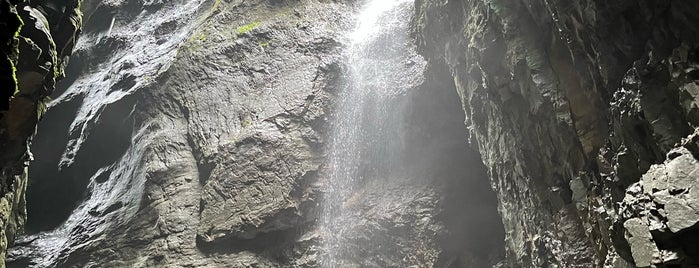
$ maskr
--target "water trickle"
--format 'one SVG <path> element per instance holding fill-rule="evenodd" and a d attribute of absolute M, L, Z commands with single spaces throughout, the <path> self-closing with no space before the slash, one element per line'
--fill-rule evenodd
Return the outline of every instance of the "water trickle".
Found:
<path fill-rule="evenodd" d="M 370 0 L 359 13 L 356 26 L 349 36 L 349 45 L 346 56 L 347 74 L 347 87 L 340 93 L 334 123 L 329 155 L 330 173 L 323 211 L 322 228 L 326 234 L 324 247 L 327 255 L 323 260 L 323 267 L 344 267 L 348 265 L 344 260 L 356 258 L 352 250 L 347 247 L 345 241 L 353 226 L 349 217 L 356 212 L 356 200 L 352 197 L 366 180 L 393 175 L 400 172 L 405 148 L 405 136 L 403 130 L 403 112 L 398 100 L 415 82 L 414 70 L 419 68 L 410 68 L 414 63 L 405 55 L 412 55 L 406 51 L 412 47 L 408 33 L 409 27 L 410 10 L 412 6 L 412 0 Z"/>
<path fill-rule="evenodd" d="M 77 112 L 68 116 L 73 119 L 66 136 L 69 140 L 58 163 L 48 163 L 43 166 L 57 169 L 80 172 L 59 175 L 71 179 L 87 180 L 85 196 L 81 196 L 79 204 L 70 203 L 74 208 L 65 221 L 51 230 L 18 237 L 15 247 L 8 251 L 9 266 L 30 267 L 56 267 L 77 250 L 89 246 L 88 241 L 98 241 L 108 231 L 129 221 L 138 211 L 142 200 L 148 163 L 147 152 L 154 142 L 172 129 L 164 130 L 158 119 L 140 123 L 131 131 L 133 123 L 128 120 L 119 120 L 118 116 L 130 117 L 136 107 L 135 100 L 127 101 L 136 92 L 150 86 L 155 78 L 164 73 L 175 59 L 179 48 L 200 23 L 191 23 L 192 18 L 204 12 L 204 1 L 186 1 L 181 4 L 170 3 L 156 12 L 128 11 L 134 13 L 128 20 L 111 22 L 108 30 L 89 28 L 100 20 L 88 21 L 75 49 L 75 55 L 85 67 L 77 68 L 70 75 L 76 76 L 64 92 L 49 104 L 49 108 L 68 105 L 79 99 Z M 105 127 L 101 123 L 117 128 L 126 128 L 127 139 L 123 147 L 108 155 L 115 158 L 105 159 L 104 150 L 89 151 L 90 143 L 108 147 L 114 144 L 118 133 L 108 133 L 100 137 L 90 136 L 90 132 L 101 132 L 96 127 Z M 47 194 L 46 200 L 60 202 L 68 198 L 54 194 L 50 189 L 33 195 Z M 51 143 L 58 142 L 50 131 L 46 137 Z M 160 29 L 170 24 L 178 25 L 166 32 Z M 123 110 L 110 115 L 104 112 L 111 109 Z M 90 163 L 76 163 L 76 159 L 83 160 Z M 41 206 L 52 207 L 45 203 L 36 203 Z M 41 174 L 31 169 L 29 174 Z M 64 178 L 47 177 L 43 180 Z M 49 170 L 48 176 L 56 174 Z M 29 221 L 33 220 L 31 211 Z"/>

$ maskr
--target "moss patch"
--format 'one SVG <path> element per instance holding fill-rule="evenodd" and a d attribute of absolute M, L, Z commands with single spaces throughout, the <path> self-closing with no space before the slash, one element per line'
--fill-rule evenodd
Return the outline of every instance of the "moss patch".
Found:
<path fill-rule="evenodd" d="M 215 1 L 210 12 L 211 12 L 211 14 L 215 13 L 215 12 L 219 11 L 220 3 L 221 5 L 221 0 L 215 0 Z"/>
<path fill-rule="evenodd" d="M 247 128 L 252 125 L 252 123 L 250 119 L 248 118 L 246 118 L 242 121 L 241 126 L 242 124 L 242 128 Z"/>
<path fill-rule="evenodd" d="M 20 29 L 24 23 L 17 13 L 11 10 L 9 6 L 4 6 L 2 13 L 9 16 L 1 20 L 8 32 L 2 33 L 2 39 L 9 41 L 0 45 L 0 57 L 4 57 L 0 61 L 0 80 L 5 84 L 5 88 L 0 90 L 0 112 L 8 109 L 11 98 L 18 93 L 18 83 L 16 75 L 17 72 L 15 64 L 18 59 L 19 52 L 18 41 Z"/>
<path fill-rule="evenodd" d="M 253 22 L 246 24 L 242 26 L 237 27 L 236 32 L 238 34 L 243 34 L 249 32 L 260 25 L 262 23 L 259 21 L 253 21 Z"/>
<path fill-rule="evenodd" d="M 200 41 L 198 42 L 203 42 L 207 40 L 207 35 L 204 31 L 200 31 L 190 37 L 188 41 L 191 42 Z"/>

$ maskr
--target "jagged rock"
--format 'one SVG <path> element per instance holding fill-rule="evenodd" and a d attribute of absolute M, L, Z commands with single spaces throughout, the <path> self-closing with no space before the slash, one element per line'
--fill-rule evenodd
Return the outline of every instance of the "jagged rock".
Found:
<path fill-rule="evenodd" d="M 14 241 L 16 236 L 23 228 L 26 219 L 25 194 L 28 180 L 26 167 L 33 157 L 27 148 L 36 129 L 36 125 L 44 110 L 46 98 L 54 89 L 55 82 L 67 62 L 67 57 L 72 53 L 72 48 L 57 49 L 55 45 L 56 29 L 71 28 L 60 33 L 61 37 L 75 39 L 80 26 L 81 15 L 79 11 L 79 1 L 64 1 L 65 7 L 59 12 L 44 11 L 44 3 L 27 3 L 23 1 L 14 1 L 2 0 L 0 4 L 0 52 L 0 82 L 2 86 L 0 90 L 0 200 L 0 268 L 5 266 L 5 251 Z M 57 15 L 67 20 L 59 20 L 49 15 Z"/>
<path fill-rule="evenodd" d="M 698 201 L 696 191 L 699 175 L 699 161 L 684 147 L 692 144 L 699 131 L 686 138 L 681 146 L 670 151 L 668 158 L 663 164 L 653 165 L 638 183 L 631 185 L 623 201 L 620 205 L 621 209 L 619 221 L 623 221 L 626 228 L 625 232 L 635 264 L 640 267 L 684 264 L 693 266 L 697 252 L 693 242 L 697 238 L 696 233 L 699 229 L 699 211 L 695 208 Z M 633 228 L 627 227 L 632 224 Z"/>
<path fill-rule="evenodd" d="M 25 165 L 31 158 L 26 146 L 42 107 L 38 102 L 49 94 L 74 45 L 77 59 L 70 89 L 50 106 L 63 107 L 75 116 L 63 124 L 71 128 L 63 134 L 58 177 L 71 176 L 77 190 L 69 199 L 81 205 L 64 207 L 68 220 L 53 231 L 23 236 L 9 256 L 16 266 L 81 266 L 314 267 L 322 264 L 324 235 L 317 228 L 318 203 L 322 202 L 328 117 L 343 83 L 341 53 L 344 33 L 349 27 L 354 4 L 341 1 L 191 1 L 184 3 L 161 1 L 86 1 L 84 10 L 89 14 L 82 42 L 74 42 L 80 19 L 78 9 L 66 9 L 70 16 L 57 16 L 55 6 L 12 9 L 14 3 L 2 0 L 0 6 L 12 42 L 3 45 L 0 72 L 11 87 L 0 94 L 0 110 L 11 108 L 0 117 L 2 182 L 0 251 L 10 242 L 23 222 L 23 190 L 27 183 Z M 455 137 L 450 126 L 463 122 L 453 109 L 426 119 L 411 118 L 410 134 L 417 145 L 409 156 L 428 160 L 407 170 L 405 177 L 374 177 L 387 183 L 365 183 L 345 205 L 354 208 L 344 264 L 360 266 L 591 267 L 691 267 L 699 264 L 697 184 L 699 148 L 699 76 L 699 1 L 488 0 L 417 1 L 413 18 L 413 38 L 427 63 L 425 73 L 414 68 L 404 76 L 426 76 L 415 93 L 396 98 L 395 108 L 415 97 L 414 110 L 432 110 L 449 101 L 429 102 L 458 93 L 468 132 Z M 463 245 L 463 241 L 486 241 L 499 234 L 491 214 L 483 219 L 448 219 L 447 214 L 482 209 L 463 205 L 488 199 L 470 190 L 484 185 L 464 185 L 465 165 L 475 168 L 474 182 L 486 172 L 496 193 L 505 233 L 506 260 L 500 263 L 499 243 L 490 243 L 483 249 Z M 14 40 L 18 12 L 33 26 Z M 51 193 L 53 184 L 47 181 L 35 187 L 37 195 Z M 467 140 L 478 153 L 461 148 Z M 442 138 L 432 136 L 444 129 L 451 131 Z M 366 246 L 377 237 L 382 243 Z M 12 66 L 22 67 L 12 76 Z"/>
<path fill-rule="evenodd" d="M 67 206 L 68 219 L 54 230 L 22 237 L 18 246 L 11 251 L 11 266 L 117 266 L 274 267 L 284 265 L 307 267 L 317 264 L 317 239 L 300 237 L 312 231 L 317 208 L 317 177 L 322 163 L 323 133 L 339 68 L 341 34 L 349 25 L 349 5 L 330 2 L 206 1 L 144 3 L 140 1 L 111 1 L 102 6 L 86 0 L 88 19 L 72 60 L 80 64 L 65 75 L 73 77 L 71 87 L 51 105 L 57 107 L 73 107 L 63 111 L 78 116 L 62 118 L 72 134 L 63 136 L 64 155 L 51 167 L 62 166 L 55 177 L 76 180 L 72 187 L 84 187 L 85 192 L 77 191 L 78 208 Z M 54 195 L 61 192 L 45 186 L 36 186 L 33 196 Z M 46 177 L 34 179 L 36 184 L 52 185 L 51 173 L 39 173 Z"/>
<path fill-rule="evenodd" d="M 645 223 L 640 219 L 635 218 L 625 221 L 623 224 L 627 234 L 627 239 L 630 245 L 633 258 L 637 267 L 650 267 L 650 265 L 656 263 L 654 259 L 659 257 L 659 250 L 653 242 L 647 223 Z"/>
<path fill-rule="evenodd" d="M 497 194 L 506 231 L 508 264 L 515 267 L 624 267 L 638 257 L 644 265 L 655 265 L 678 257 L 649 242 L 649 231 L 653 239 L 664 212 L 661 208 L 641 221 L 618 221 L 621 212 L 617 206 L 629 191 L 635 193 L 634 185 L 655 164 L 664 163 L 667 153 L 696 127 L 696 77 L 690 74 L 695 69 L 697 45 L 697 3 L 682 2 L 622 1 L 603 3 L 596 1 L 545 1 L 537 0 L 495 1 L 464 0 L 460 1 L 418 1 L 415 19 L 417 42 L 434 73 L 447 68 L 463 103 L 471 143 L 480 151 Z M 692 212 L 689 202 L 676 199 L 671 204 L 674 229 L 683 229 L 692 224 L 694 216 L 679 217 L 679 211 Z M 686 167 L 694 163 L 678 159 L 675 165 Z M 633 232 L 628 240 L 627 225 Z M 682 234 L 684 240 L 694 235 Z M 645 210 L 645 202 L 638 209 Z"/>
<path fill-rule="evenodd" d="M 62 127 L 40 131 L 36 153 L 54 154 L 59 163 L 40 164 L 48 170 L 60 165 L 63 169 L 54 173 L 37 170 L 30 198 L 52 202 L 67 192 L 65 199 L 81 202 L 76 206 L 62 205 L 67 220 L 59 226 L 28 224 L 39 230 L 56 229 L 23 236 L 10 252 L 10 266 L 105 266 L 288 267 L 319 267 L 328 254 L 325 245 L 331 235 L 319 226 L 321 206 L 326 194 L 328 129 L 338 93 L 346 87 L 343 51 L 356 5 L 339 1 L 259 1 L 192 1 L 185 3 L 144 1 L 110 1 L 100 5 L 86 0 L 86 24 L 72 61 L 79 63 L 66 73 L 73 83 L 51 106 L 54 113 L 64 113 Z M 400 175 L 365 174 L 365 182 L 345 205 L 353 211 L 346 222 L 349 230 L 342 246 L 347 249 L 342 261 L 346 265 L 415 267 L 472 265 L 487 266 L 502 260 L 502 231 L 481 160 L 463 142 L 464 129 L 460 106 L 450 84 L 424 83 L 424 63 L 407 39 L 395 47 L 413 49 L 390 62 L 407 71 L 394 77 L 400 82 L 386 108 L 401 111 L 394 116 L 407 128 L 392 130 L 408 136 L 410 166 L 400 167 Z M 59 136 L 61 154 L 41 146 L 42 133 L 60 133 L 70 126 L 67 133 Z M 64 191 L 54 178 L 69 180 L 68 187 L 85 188 L 86 192 Z"/>

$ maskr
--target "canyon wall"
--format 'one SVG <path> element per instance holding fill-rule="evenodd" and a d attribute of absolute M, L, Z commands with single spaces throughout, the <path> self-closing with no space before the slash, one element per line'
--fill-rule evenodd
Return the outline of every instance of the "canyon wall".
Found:
<path fill-rule="evenodd" d="M 328 186 L 328 142 L 339 92 L 347 89 L 346 38 L 360 3 L 322 0 L 92 1 L 63 3 L 44 2 L 20 3 L 2 0 L 3 54 L 0 64 L 3 86 L 0 102 L 0 136 L 2 172 L 0 179 L 0 252 L 16 240 L 8 255 L 8 267 L 80 266 L 279 267 L 318 267 L 327 256 L 319 217 Z M 363 172 L 363 183 L 343 206 L 352 212 L 346 223 L 352 230 L 343 240 L 343 264 L 364 267 L 673 267 L 699 264 L 699 197 L 695 188 L 699 174 L 699 70 L 699 2 L 677 1 L 452 0 L 416 0 L 411 20 L 413 43 L 399 45 L 407 50 L 404 58 L 390 59 L 405 70 L 404 82 L 384 107 L 397 113 L 408 145 L 404 169 L 390 174 Z M 34 157 L 28 150 L 38 119 L 48 109 L 32 147 Z M 53 101 L 47 102 L 58 78 L 65 76 Z M 78 41 L 82 17 L 79 8 L 85 13 L 85 25 Z M 16 239 L 28 215 L 25 234 Z"/>
<path fill-rule="evenodd" d="M 46 108 L 47 97 L 53 92 L 57 80 L 64 77 L 64 70 L 80 30 L 82 17 L 78 1 L 64 1 L 57 3 L 42 1 L 33 2 L 2 0 L 0 4 L 0 53 L 0 125 L 0 266 L 4 267 L 6 249 L 15 239 L 16 235 L 22 228 L 26 220 L 26 208 L 27 166 L 32 157 L 28 147 L 39 120 Z"/>
<path fill-rule="evenodd" d="M 69 67 L 67 80 L 52 102 L 31 149 L 37 157 L 30 168 L 27 231 L 8 252 L 8 267 L 127 267 L 319 267 L 327 256 L 325 237 L 331 236 L 318 227 L 321 209 L 328 192 L 328 141 L 338 94 L 347 87 L 344 53 L 358 3 L 335 1 L 223 0 L 200 1 L 130 1 L 84 2 L 85 24 Z M 364 183 L 344 205 L 351 215 L 345 224 L 352 230 L 342 243 L 344 263 L 355 266 L 390 267 L 466 265 L 492 265 L 502 259 L 503 232 L 479 154 L 466 146 L 463 121 L 453 84 L 426 85 L 422 60 L 415 52 L 415 45 L 409 41 L 399 46 L 413 49 L 395 61 L 410 72 L 396 75 L 407 81 L 386 106 L 410 127 L 401 130 L 409 137 L 411 166 L 402 168 L 400 177 L 365 172 Z"/>
<path fill-rule="evenodd" d="M 697 264 L 697 216 L 696 181 L 699 176 L 697 159 L 698 95 L 697 87 L 698 3 L 690 1 L 564 1 L 550 0 L 430 1 L 418 0 L 414 22 L 416 39 L 431 71 L 455 86 L 462 101 L 471 144 L 480 151 L 495 190 L 506 233 L 507 263 L 513 267 L 640 267 Z"/>

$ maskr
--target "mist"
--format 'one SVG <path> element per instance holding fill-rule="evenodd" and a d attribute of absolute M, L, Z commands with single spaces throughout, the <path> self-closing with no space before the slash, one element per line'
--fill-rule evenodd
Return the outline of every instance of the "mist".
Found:
<path fill-rule="evenodd" d="M 699 4 L 691 1 L 654 1 L 476 0 L 426 1 L 422 0 L 302 1 L 285 0 L 45 1 L 11 1 L 0 5 L 0 27 L 7 42 L 1 47 L 0 74 L 4 88 L 0 97 L 0 267 L 494 267 L 695 267 L 699 258 L 696 242 L 699 227 L 696 188 L 699 165 L 699 66 Z"/>

